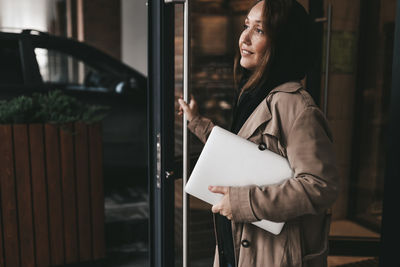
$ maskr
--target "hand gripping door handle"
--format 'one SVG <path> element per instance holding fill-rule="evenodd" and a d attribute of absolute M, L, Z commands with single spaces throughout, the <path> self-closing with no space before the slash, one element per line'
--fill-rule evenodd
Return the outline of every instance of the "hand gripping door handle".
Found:
<path fill-rule="evenodd" d="M 182 199 L 182 208 L 183 212 L 182 216 L 183 220 L 182 224 L 183 238 L 183 267 L 188 267 L 188 238 L 187 234 L 188 230 L 188 224 L 187 220 L 188 216 L 188 197 L 184 189 L 187 182 L 188 176 L 188 139 L 187 118 L 185 112 L 183 115 L 183 166 Z M 189 90 L 188 85 L 189 85 L 188 81 L 189 75 L 188 76 L 189 66 L 189 47 L 190 49 L 189 40 L 189 0 L 164 0 L 165 3 L 179 4 L 180 3 L 184 4 L 184 43 L 183 82 L 183 100 L 188 103 L 188 92 Z"/>

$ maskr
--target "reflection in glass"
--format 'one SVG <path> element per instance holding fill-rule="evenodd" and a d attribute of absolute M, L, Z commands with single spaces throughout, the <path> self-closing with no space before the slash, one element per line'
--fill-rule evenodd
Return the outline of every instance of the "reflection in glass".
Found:
<path fill-rule="evenodd" d="M 68 84 L 71 90 L 73 86 L 82 87 L 81 89 L 85 89 L 85 87 L 96 87 L 96 91 L 106 91 L 112 88 L 106 88 L 104 82 L 102 82 L 102 76 L 99 71 L 80 60 L 72 56 L 59 51 L 41 48 L 35 48 L 35 54 L 38 62 L 40 73 L 44 83 L 64 84 Z"/>

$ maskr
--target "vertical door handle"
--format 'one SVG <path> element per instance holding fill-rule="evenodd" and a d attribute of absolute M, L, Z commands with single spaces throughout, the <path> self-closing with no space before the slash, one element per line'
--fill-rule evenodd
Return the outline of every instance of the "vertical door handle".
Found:
<path fill-rule="evenodd" d="M 182 221 L 183 241 L 183 267 L 188 267 L 188 234 L 187 236 L 188 228 L 188 224 L 187 220 L 188 216 L 188 197 L 184 189 L 187 182 L 188 176 L 188 138 L 187 117 L 185 113 L 183 115 L 183 170 L 182 195 L 182 201 L 183 217 Z M 183 73 L 183 100 L 188 103 L 189 80 L 188 82 L 189 74 L 188 76 L 189 68 L 189 51 L 190 47 L 189 42 L 189 0 L 164 0 L 164 3 L 169 4 L 184 4 L 184 40 Z M 167 178 L 173 174 L 167 173 Z"/>
<path fill-rule="evenodd" d="M 185 3 L 185 0 L 164 0 L 165 3 L 168 4 L 170 3 L 175 4 L 181 4 Z"/>
<path fill-rule="evenodd" d="M 329 87 L 329 76 L 330 54 L 331 37 L 332 25 L 332 4 L 330 3 L 329 2 L 327 11 L 327 15 L 326 17 L 316 18 L 315 21 L 317 23 L 323 23 L 327 22 L 327 26 L 326 41 L 325 45 L 326 49 L 325 62 L 325 73 L 324 88 L 324 92 L 323 111 L 325 116 L 327 116 L 328 99 Z"/>
<path fill-rule="evenodd" d="M 326 118 L 327 116 L 328 109 L 327 111 L 328 103 L 329 83 L 329 73 L 330 53 L 331 38 L 332 22 L 332 5 L 333 4 L 329 3 L 327 13 L 328 17 L 327 22 L 328 22 L 327 26 L 327 30 L 326 51 L 326 57 L 325 76 L 324 97 L 324 114 Z"/>
<path fill-rule="evenodd" d="M 188 197 L 184 190 L 188 179 L 188 138 L 187 117 L 184 113 L 183 120 L 183 172 L 182 193 L 183 205 L 182 203 L 183 215 L 183 256 L 182 260 L 183 264 L 183 267 L 188 267 Z M 186 103 L 188 103 L 189 87 L 189 51 L 190 47 L 189 28 L 189 0 L 184 1 L 184 42 L 183 75 L 183 98 Z"/>

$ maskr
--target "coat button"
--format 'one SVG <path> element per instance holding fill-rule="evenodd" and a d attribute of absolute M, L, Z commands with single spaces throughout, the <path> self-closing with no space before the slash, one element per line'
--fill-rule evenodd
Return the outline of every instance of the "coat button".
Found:
<path fill-rule="evenodd" d="M 263 143 L 260 143 L 258 147 L 260 151 L 261 150 L 262 151 L 266 149 L 267 148 L 265 143 L 261 142 Z"/>
<path fill-rule="evenodd" d="M 247 240 L 242 240 L 241 244 L 243 247 L 248 248 L 250 246 L 250 242 Z"/>

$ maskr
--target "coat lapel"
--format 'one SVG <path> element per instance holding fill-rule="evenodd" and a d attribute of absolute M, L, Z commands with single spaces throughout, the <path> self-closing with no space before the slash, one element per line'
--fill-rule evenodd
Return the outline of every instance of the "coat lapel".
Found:
<path fill-rule="evenodd" d="M 261 124 L 270 120 L 272 116 L 268 106 L 266 98 L 257 106 L 257 107 L 249 117 L 244 124 L 238 133 L 238 135 L 246 139 L 248 139 Z"/>
<path fill-rule="evenodd" d="M 272 115 L 267 102 L 268 97 L 276 92 L 285 92 L 290 93 L 294 92 L 298 90 L 303 87 L 299 81 L 291 81 L 293 82 L 288 82 L 280 85 L 272 90 L 267 96 L 257 107 L 249 117 L 244 124 L 238 133 L 238 135 L 242 137 L 247 139 L 252 136 L 256 129 L 262 124 L 272 119 Z"/>

